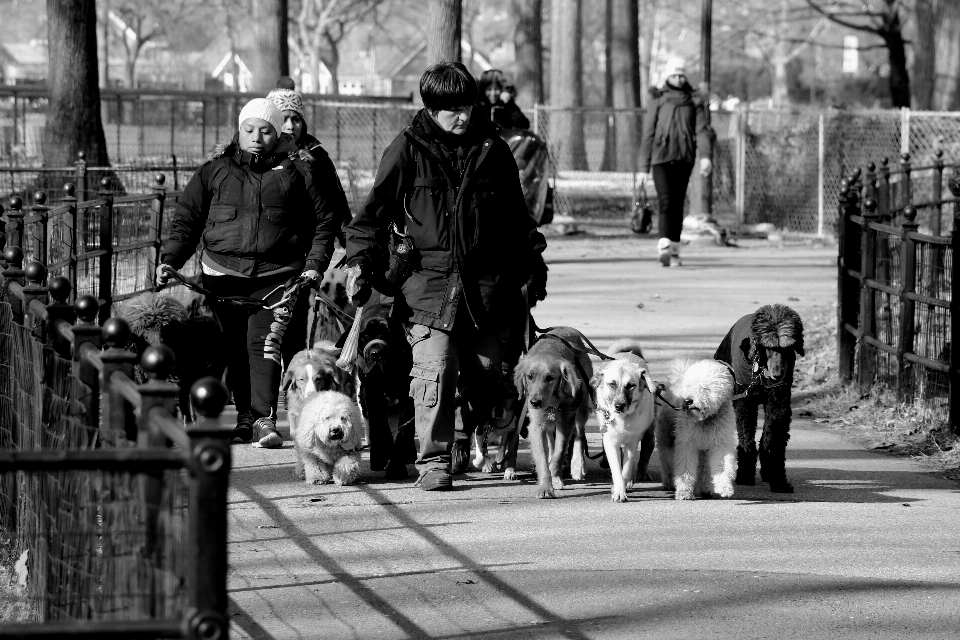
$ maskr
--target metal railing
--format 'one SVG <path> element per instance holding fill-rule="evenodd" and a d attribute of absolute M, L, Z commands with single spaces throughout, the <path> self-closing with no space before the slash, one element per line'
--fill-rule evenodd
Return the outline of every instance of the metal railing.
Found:
<path fill-rule="evenodd" d="M 195 383 L 191 397 L 202 421 L 185 430 L 176 412 L 178 386 L 164 381 L 175 363 L 168 347 L 149 347 L 139 362 L 150 379 L 141 386 L 132 381 L 137 356 L 126 350 L 131 331 L 124 319 L 112 318 L 98 325 L 99 305 L 95 296 L 81 295 L 70 305 L 71 287 L 65 276 L 48 277 L 44 264 L 32 260 L 24 269 L 22 248 L 10 245 L 3 252 L 0 303 L 0 364 L 2 428 L 0 432 L 0 523 L 27 568 L 23 576 L 29 608 L 28 621 L 0 624 L 0 637 L 155 638 L 227 638 L 227 495 L 231 455 L 219 417 L 228 395 L 221 382 L 210 377 Z"/>
<path fill-rule="evenodd" d="M 949 403 L 951 427 L 956 431 L 960 425 L 960 359 L 952 347 L 960 333 L 960 318 L 952 288 L 960 269 L 954 259 L 960 246 L 960 187 L 956 169 L 949 185 L 951 196 L 943 197 L 940 187 L 943 170 L 942 157 L 929 167 L 910 167 L 909 156 L 904 155 L 900 170 L 891 170 L 883 162 L 878 173 L 872 164 L 865 173 L 858 170 L 842 181 L 838 212 L 840 217 L 838 268 L 838 337 L 839 371 L 842 381 L 856 380 L 864 392 L 877 381 L 894 388 L 902 401 L 946 399 Z M 936 219 L 945 206 L 953 210 L 952 236 L 946 237 L 919 232 L 918 214 L 921 208 L 927 208 Z M 926 198 L 913 189 L 914 171 L 932 170 L 933 193 Z"/>

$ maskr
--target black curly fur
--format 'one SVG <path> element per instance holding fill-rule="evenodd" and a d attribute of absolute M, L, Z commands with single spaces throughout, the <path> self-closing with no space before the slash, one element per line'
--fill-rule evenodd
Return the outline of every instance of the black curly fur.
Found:
<path fill-rule="evenodd" d="M 736 348 L 748 362 L 758 361 L 762 367 L 775 360 L 781 367 L 781 376 L 775 385 L 765 385 L 763 378 L 753 381 L 738 380 L 737 392 L 746 394 L 734 402 L 738 435 L 738 469 L 736 483 L 742 485 L 754 485 L 758 458 L 760 463 L 761 480 L 770 484 L 771 491 L 789 493 L 794 491 L 785 474 L 785 457 L 792 417 L 791 406 L 792 393 L 791 389 L 796 356 L 804 356 L 802 321 L 797 313 L 786 305 L 776 304 L 762 306 L 751 318 L 748 335 L 734 335 L 737 324 L 726 335 L 714 355 L 715 359 L 731 364 L 735 370 Z M 759 407 L 764 406 L 764 423 L 758 451 L 756 436 Z"/>

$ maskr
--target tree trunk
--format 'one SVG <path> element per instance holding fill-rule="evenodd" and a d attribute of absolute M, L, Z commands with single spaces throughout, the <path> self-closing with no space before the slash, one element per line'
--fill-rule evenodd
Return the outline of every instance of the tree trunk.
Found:
<path fill-rule="evenodd" d="M 605 96 L 604 105 L 609 111 L 604 119 L 604 151 L 601 163 L 600 171 L 614 171 L 616 167 L 617 132 L 616 123 L 612 110 L 613 106 L 613 74 L 612 67 L 613 33 L 613 10 L 614 0 L 605 0 L 604 38 L 605 42 L 604 85 Z"/>
<path fill-rule="evenodd" d="M 277 0 L 277 19 L 278 33 L 279 55 L 279 76 L 290 76 L 289 53 L 289 25 L 288 0 Z"/>
<path fill-rule="evenodd" d="M 934 46 L 913 46 L 912 102 L 915 109 L 922 110 L 929 110 L 933 108 L 934 90 L 934 75 L 937 64 L 937 46 L 936 35 L 940 11 L 939 0 L 915 0 L 915 14 L 916 32 L 915 41 L 919 43 L 934 43 Z"/>
<path fill-rule="evenodd" d="M 612 87 L 612 100 L 614 108 L 630 110 L 616 115 L 616 136 L 617 142 L 616 165 L 617 171 L 633 171 L 635 167 L 635 154 L 639 141 L 639 130 L 637 116 L 633 111 L 640 105 L 639 14 L 638 0 L 612 0 L 611 43 L 608 65 L 611 71 Z"/>
<path fill-rule="evenodd" d="M 98 73 L 95 0 L 77 0 L 70 2 L 47 0 L 46 6 L 48 26 L 48 70 L 49 98 L 44 135 L 44 164 L 49 167 L 71 166 L 76 160 L 80 151 L 86 152 L 87 163 L 96 166 L 107 166 L 109 162 L 102 122 Z"/>
<path fill-rule="evenodd" d="M 790 44 L 787 38 L 788 23 L 790 19 L 788 5 L 788 0 L 780 0 L 780 13 L 776 30 L 777 38 L 771 63 L 773 67 L 771 95 L 771 99 L 774 106 L 783 106 L 789 103 L 789 96 L 787 76 L 787 67 Z"/>
<path fill-rule="evenodd" d="M 327 69 L 331 76 L 331 87 L 330 94 L 339 95 L 339 75 L 338 70 L 340 57 L 339 52 L 338 43 L 334 42 L 329 38 L 327 38 L 327 46 L 328 48 L 327 55 L 320 55 L 319 57 Z"/>
<path fill-rule="evenodd" d="M 250 20 L 244 24 L 252 33 L 253 46 L 249 51 L 250 58 L 248 64 L 252 77 L 250 91 L 265 94 L 275 87 L 284 67 L 289 68 L 281 62 L 281 57 L 286 51 L 285 45 L 281 50 L 279 15 L 280 10 L 278 6 L 281 0 L 252 0 Z"/>
<path fill-rule="evenodd" d="M 427 27 L 427 64 L 431 65 L 443 61 L 461 61 L 462 15 L 462 0 L 430 0 L 430 14 Z"/>
<path fill-rule="evenodd" d="M 653 87 L 653 81 L 651 77 L 651 67 L 653 55 L 653 47 L 656 29 L 657 0 L 642 0 L 643 19 L 639 21 L 639 27 L 640 45 L 639 49 L 640 63 L 640 88 L 642 97 L 638 105 L 642 105 L 645 98 L 644 92 Z"/>
<path fill-rule="evenodd" d="M 935 56 L 934 81 L 932 108 L 938 110 L 955 110 L 960 108 L 960 34 L 960 6 L 955 2 L 944 2 L 941 6 L 934 39 Z"/>
<path fill-rule="evenodd" d="M 131 89 L 136 89 L 136 74 L 137 54 L 132 53 L 128 53 L 125 66 L 125 87 Z"/>
<path fill-rule="evenodd" d="M 513 0 L 512 5 L 517 24 L 514 36 L 516 71 L 517 103 L 528 108 L 543 102 L 544 98 L 543 75 L 542 14 L 542 0 Z"/>
<path fill-rule="evenodd" d="M 884 38 L 888 49 L 890 69 L 889 87 L 893 108 L 911 107 L 910 79 L 907 69 L 906 51 L 902 33 L 898 23 L 896 27 L 887 32 Z"/>
<path fill-rule="evenodd" d="M 582 108 L 582 0 L 552 0 L 551 18 L 554 23 L 552 30 L 550 84 L 550 104 L 560 109 L 553 112 L 549 129 L 546 133 L 555 149 L 560 169 L 587 170 L 587 162 L 584 135 L 584 121 Z"/>

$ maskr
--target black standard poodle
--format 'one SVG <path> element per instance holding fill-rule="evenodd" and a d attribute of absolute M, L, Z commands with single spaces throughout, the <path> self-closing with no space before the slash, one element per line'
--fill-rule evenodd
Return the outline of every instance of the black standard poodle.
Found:
<path fill-rule="evenodd" d="M 735 376 L 734 407 L 738 432 L 738 468 L 736 484 L 754 486 L 757 460 L 759 455 L 761 481 L 769 483 L 771 492 L 792 493 L 793 489 L 785 474 L 785 456 L 791 421 L 792 382 L 797 354 L 804 357 L 803 326 L 799 315 L 789 307 L 781 304 L 761 306 L 755 313 L 744 316 L 734 324 L 717 349 L 714 358 L 729 364 Z M 764 424 L 758 453 L 756 441 L 758 410 L 761 403 L 764 407 Z"/>

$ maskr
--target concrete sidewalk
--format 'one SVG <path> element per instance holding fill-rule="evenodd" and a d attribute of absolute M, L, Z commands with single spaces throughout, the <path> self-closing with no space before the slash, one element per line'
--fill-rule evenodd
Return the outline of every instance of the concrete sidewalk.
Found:
<path fill-rule="evenodd" d="M 412 486 L 413 480 L 385 483 L 380 472 L 365 471 L 356 487 L 308 486 L 293 478 L 293 452 L 289 441 L 281 451 L 235 446 L 230 503 L 230 585 L 233 635 L 244 638 L 539 638 L 954 638 L 960 616 L 960 544 L 956 532 L 960 488 L 910 461 L 859 449 L 810 421 L 795 419 L 786 463 L 796 494 L 770 494 L 765 484 L 739 488 L 734 500 L 677 502 L 656 483 L 644 483 L 631 492 L 631 503 L 617 505 L 609 500 L 609 474 L 590 461 L 586 481 L 571 484 L 557 500 L 535 500 L 528 443 L 521 442 L 521 482 L 504 482 L 500 476 L 468 472 L 449 493 L 425 493 Z M 685 269 L 660 269 L 652 254 L 596 257 L 584 239 L 585 256 L 564 250 L 551 257 L 550 295 L 534 312 L 539 325 L 577 325 L 602 349 L 622 334 L 641 338 L 656 372 L 674 356 L 709 357 L 732 322 L 764 303 L 785 301 L 801 313 L 835 299 L 833 250 L 808 248 L 689 249 Z M 599 435 L 590 433 L 590 452 L 599 452 Z M 658 478 L 657 455 L 651 471 Z"/>

